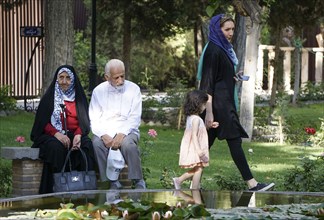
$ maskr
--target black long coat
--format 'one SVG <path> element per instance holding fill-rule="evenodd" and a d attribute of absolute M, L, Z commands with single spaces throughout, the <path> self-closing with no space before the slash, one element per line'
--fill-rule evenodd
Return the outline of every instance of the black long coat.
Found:
<path fill-rule="evenodd" d="M 203 90 L 213 97 L 212 102 L 214 121 L 219 122 L 219 127 L 216 128 L 217 138 L 221 140 L 224 139 L 230 139 L 239 137 L 248 138 L 247 134 L 241 125 L 239 119 L 235 105 L 234 97 L 235 83 L 236 82 L 234 78 L 235 73 L 234 66 L 224 51 L 218 46 L 212 42 L 209 42 L 204 54 L 202 70 L 202 76 L 200 84 L 200 90 Z"/>

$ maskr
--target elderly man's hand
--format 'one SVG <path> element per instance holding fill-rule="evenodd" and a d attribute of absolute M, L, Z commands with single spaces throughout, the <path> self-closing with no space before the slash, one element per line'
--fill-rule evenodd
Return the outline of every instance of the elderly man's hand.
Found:
<path fill-rule="evenodd" d="M 113 138 L 112 147 L 112 148 L 116 149 L 120 148 L 123 140 L 125 136 L 124 134 L 120 133 L 119 133 Z"/>
<path fill-rule="evenodd" d="M 106 134 L 102 136 L 101 137 L 101 138 L 107 148 L 113 147 L 112 146 L 113 142 L 113 138 Z"/>

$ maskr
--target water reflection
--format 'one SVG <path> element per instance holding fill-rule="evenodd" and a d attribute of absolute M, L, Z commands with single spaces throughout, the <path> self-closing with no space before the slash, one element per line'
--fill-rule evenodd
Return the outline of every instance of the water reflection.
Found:
<path fill-rule="evenodd" d="M 262 207 L 266 205 L 276 205 L 308 203 L 322 203 L 324 200 L 324 193 L 305 193 L 283 192 L 265 192 L 261 193 L 245 192 L 220 191 L 192 190 L 144 190 L 140 191 L 132 190 L 122 190 L 118 191 L 104 190 L 98 190 L 96 191 L 66 193 L 59 193 L 43 195 L 27 196 L 8 199 L 0 199 L 0 216 L 8 216 L 10 212 L 23 211 L 32 211 L 38 209 L 57 209 L 60 207 L 60 203 L 66 203 L 70 202 L 76 205 L 83 205 L 89 202 L 97 205 L 107 203 L 117 203 L 126 199 L 131 199 L 134 201 L 148 201 L 164 203 L 170 206 L 176 206 L 179 201 L 184 205 L 196 203 L 197 204 L 205 204 L 206 208 L 217 209 L 226 209 L 239 206 L 250 207 Z"/>
<path fill-rule="evenodd" d="M 202 201 L 201 192 L 200 190 L 192 190 L 191 192 L 177 191 L 174 192 L 173 195 L 184 200 L 187 204 L 203 204 L 204 202 Z"/>

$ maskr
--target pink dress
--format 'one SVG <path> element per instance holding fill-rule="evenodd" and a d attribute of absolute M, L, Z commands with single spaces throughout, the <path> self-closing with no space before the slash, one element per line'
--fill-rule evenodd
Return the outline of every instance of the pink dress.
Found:
<path fill-rule="evenodd" d="M 186 127 L 181 143 L 180 149 L 179 166 L 182 168 L 192 168 L 196 166 L 201 166 L 205 167 L 209 165 L 209 163 L 204 163 L 201 161 L 192 141 L 192 122 L 194 118 L 199 118 L 198 135 L 198 141 L 200 149 L 201 149 L 208 158 L 208 162 L 209 160 L 209 153 L 208 138 L 207 131 L 205 125 L 203 121 L 199 116 L 195 115 L 192 115 L 187 117 L 186 122 Z"/>

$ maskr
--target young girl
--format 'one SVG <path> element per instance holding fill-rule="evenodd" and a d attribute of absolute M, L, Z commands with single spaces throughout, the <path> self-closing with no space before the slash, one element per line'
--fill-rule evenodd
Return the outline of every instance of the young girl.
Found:
<path fill-rule="evenodd" d="M 204 123 L 199 114 L 205 110 L 208 99 L 208 95 L 204 91 L 198 90 L 193 90 L 187 94 L 184 104 L 184 114 L 187 116 L 186 121 L 186 128 L 181 143 L 180 149 L 179 166 L 185 169 L 190 169 L 179 177 L 173 178 L 173 181 L 175 189 L 180 189 L 183 181 L 192 178 L 192 182 L 191 189 L 200 189 L 200 182 L 203 168 L 209 165 L 209 155 L 208 138 L 206 128 Z M 214 129 L 218 126 L 218 122 L 214 122 L 213 125 Z"/>

